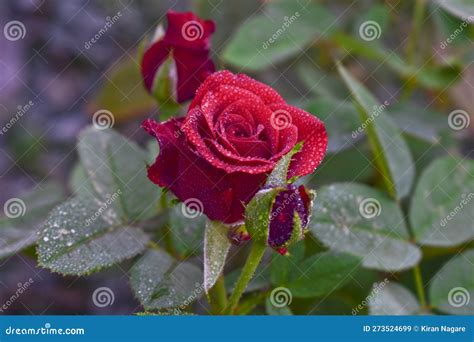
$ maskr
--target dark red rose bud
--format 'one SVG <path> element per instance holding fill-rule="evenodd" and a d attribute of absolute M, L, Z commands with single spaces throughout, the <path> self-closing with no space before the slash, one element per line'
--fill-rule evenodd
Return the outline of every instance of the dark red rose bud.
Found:
<path fill-rule="evenodd" d="M 160 68 L 170 63 L 172 66 L 163 71 L 176 89 L 170 89 L 168 97 L 174 94 L 174 98 L 170 100 L 180 103 L 193 98 L 196 90 L 205 79 L 209 75 L 215 71 L 215 65 L 209 57 L 210 47 L 210 38 L 215 29 L 214 21 L 200 19 L 191 12 L 180 13 L 172 11 L 167 11 L 168 27 L 164 33 L 158 28 L 154 40 L 144 54 L 141 65 L 142 74 L 146 88 L 156 96 L 156 87 L 160 86 L 156 83 L 164 83 L 159 79 L 160 73 Z M 164 101 L 169 99 L 158 99 Z"/>
<path fill-rule="evenodd" d="M 269 224 L 268 241 L 268 245 L 276 250 L 281 254 L 285 255 L 287 253 L 286 249 L 291 243 L 299 241 L 303 237 L 308 225 L 311 211 L 311 201 L 315 194 L 306 191 L 308 190 L 303 186 L 297 187 L 291 184 L 286 189 L 278 192 L 271 207 Z"/>

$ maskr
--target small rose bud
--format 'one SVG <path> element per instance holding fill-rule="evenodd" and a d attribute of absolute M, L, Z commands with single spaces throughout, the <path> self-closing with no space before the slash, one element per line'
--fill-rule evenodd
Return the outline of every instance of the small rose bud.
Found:
<path fill-rule="evenodd" d="M 279 253 L 283 255 L 288 255 L 287 248 L 292 244 L 302 239 L 307 228 L 310 218 L 312 204 L 312 200 L 315 196 L 315 192 L 307 190 L 303 185 L 298 187 L 292 184 L 290 184 L 285 187 L 267 188 L 259 191 L 249 204 L 246 213 L 246 224 L 253 239 L 263 242 L 274 249 Z"/>

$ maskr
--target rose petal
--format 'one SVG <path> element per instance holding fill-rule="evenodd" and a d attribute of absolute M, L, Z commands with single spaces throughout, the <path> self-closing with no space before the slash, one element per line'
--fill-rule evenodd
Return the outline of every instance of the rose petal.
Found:
<path fill-rule="evenodd" d="M 326 152 L 328 138 L 324 124 L 318 118 L 303 110 L 289 105 L 284 104 L 284 105 L 279 104 L 277 105 L 271 105 L 271 107 L 274 111 L 279 110 L 283 110 L 290 114 L 292 124 L 298 128 L 297 142 L 304 141 L 302 151 L 296 154 L 295 155 L 289 169 L 289 177 L 306 175 L 312 173 L 321 162 Z"/>

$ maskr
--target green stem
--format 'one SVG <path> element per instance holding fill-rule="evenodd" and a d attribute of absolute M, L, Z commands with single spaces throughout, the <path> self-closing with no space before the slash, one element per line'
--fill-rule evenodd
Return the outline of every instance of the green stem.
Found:
<path fill-rule="evenodd" d="M 422 309 L 426 308 L 427 306 L 426 296 L 423 283 L 420 266 L 416 265 L 413 269 L 417 293 Z"/>
<path fill-rule="evenodd" d="M 225 280 L 222 274 L 218 279 L 214 286 L 209 290 L 209 302 L 211 306 L 211 314 L 216 315 L 222 314 L 227 306 L 228 302 L 227 297 L 225 285 Z"/>
<path fill-rule="evenodd" d="M 413 16 L 413 26 L 409 38 L 407 53 L 407 60 L 410 65 L 416 65 L 416 50 L 418 46 L 419 42 L 419 38 L 423 22 L 424 12 L 425 10 L 426 0 L 416 0 L 415 2 Z"/>
<path fill-rule="evenodd" d="M 233 292 L 230 298 L 229 304 L 226 310 L 228 314 L 233 314 L 239 303 L 239 301 L 245 289 L 252 278 L 254 274 L 256 269 L 260 262 L 264 254 L 266 246 L 263 244 L 253 242 L 250 253 L 243 268 L 239 278 L 236 284 Z"/>

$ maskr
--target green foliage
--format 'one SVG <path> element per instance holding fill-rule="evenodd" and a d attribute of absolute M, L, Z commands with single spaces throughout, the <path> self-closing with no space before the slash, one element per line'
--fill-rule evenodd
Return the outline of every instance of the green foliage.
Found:
<path fill-rule="evenodd" d="M 474 303 L 472 299 L 474 296 L 474 250 L 470 249 L 454 257 L 440 269 L 430 282 L 430 296 L 431 304 L 440 311 L 451 314 L 462 315 L 474 315 Z"/>
<path fill-rule="evenodd" d="M 47 182 L 34 189 L 19 198 L 13 198 L 6 202 L 4 207 L 4 211 L 6 215 L 0 218 L 0 258 L 14 254 L 35 243 L 37 239 L 37 234 L 51 209 L 63 198 L 61 186 L 54 182 Z"/>
<path fill-rule="evenodd" d="M 364 185 L 352 183 L 339 183 L 321 188 L 318 192 L 318 196 L 313 208 L 313 217 L 310 224 L 310 230 L 321 242 L 332 250 L 351 254 L 362 258 L 364 267 L 387 271 L 398 271 L 410 268 L 417 264 L 421 257 L 421 251 L 409 241 L 409 236 L 402 212 L 394 202 L 381 192 Z"/>
<path fill-rule="evenodd" d="M 410 216 L 410 221 L 416 240 L 422 245 L 451 247 L 472 240 L 474 236 L 474 162 L 455 157 L 449 156 L 434 160 L 422 174 L 411 201 Z"/>

